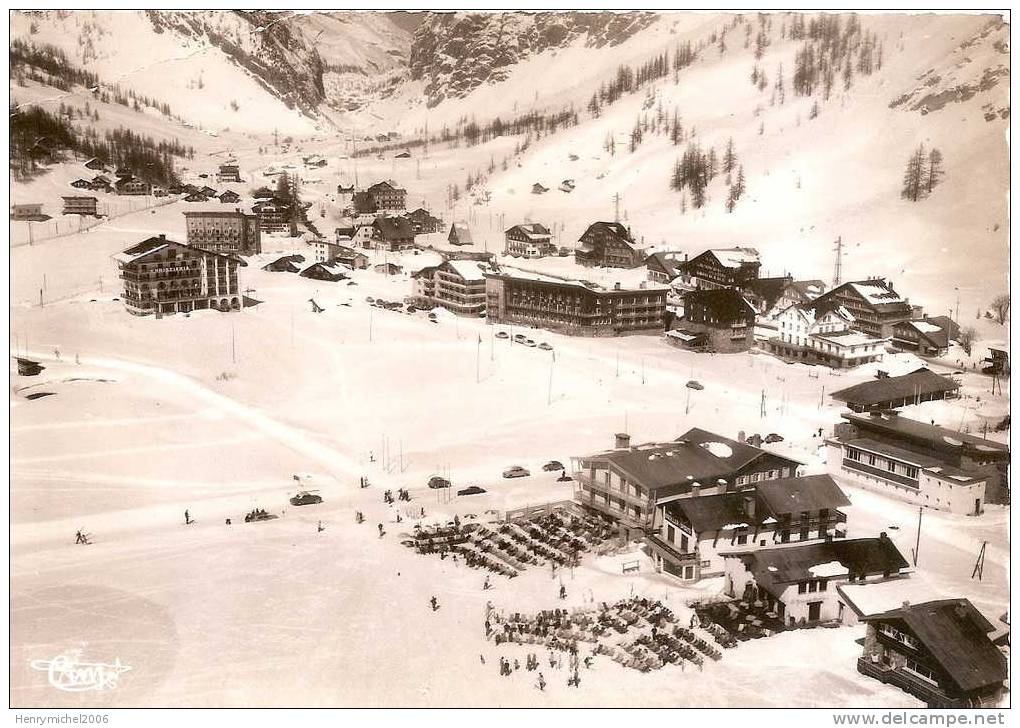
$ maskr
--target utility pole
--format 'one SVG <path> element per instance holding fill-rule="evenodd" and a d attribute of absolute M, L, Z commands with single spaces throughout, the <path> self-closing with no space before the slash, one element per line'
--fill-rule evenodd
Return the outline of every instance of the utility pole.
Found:
<path fill-rule="evenodd" d="M 919 507 L 918 522 L 916 540 L 915 548 L 913 550 L 913 564 L 915 568 L 918 563 L 919 549 L 923 512 L 923 506 Z"/>
<path fill-rule="evenodd" d="M 833 282 L 833 288 L 838 287 L 841 283 L 841 279 L 842 275 L 841 266 L 843 254 L 843 245 L 840 235 L 835 243 L 834 250 L 836 254 L 835 263 Z"/>
<path fill-rule="evenodd" d="M 982 580 L 983 574 L 983 569 L 985 558 L 987 543 L 987 541 L 983 541 L 973 570 L 971 578 L 977 577 L 979 581 Z"/>
<path fill-rule="evenodd" d="M 618 192 L 614 194 L 614 221 L 619 223 L 620 219 L 619 214 L 620 196 Z"/>

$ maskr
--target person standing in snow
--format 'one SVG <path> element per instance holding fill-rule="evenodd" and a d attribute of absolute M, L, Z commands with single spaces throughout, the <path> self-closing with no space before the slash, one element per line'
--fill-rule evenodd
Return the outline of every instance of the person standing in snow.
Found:
<path fill-rule="evenodd" d="M 433 595 L 430 600 L 431 607 L 433 611 L 437 611 L 440 608 L 436 596 Z"/>
<path fill-rule="evenodd" d="M 185 524 L 190 526 L 191 521 L 189 511 L 186 509 L 184 513 Z"/>
<path fill-rule="evenodd" d="M 540 691 L 544 691 L 546 684 L 543 674 L 540 671 L 538 678 L 537 685 Z"/>

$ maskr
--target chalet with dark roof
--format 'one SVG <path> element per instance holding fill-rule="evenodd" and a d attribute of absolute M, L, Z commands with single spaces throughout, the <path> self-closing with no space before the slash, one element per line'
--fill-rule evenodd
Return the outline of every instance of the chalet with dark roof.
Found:
<path fill-rule="evenodd" d="M 645 259 L 644 263 L 647 269 L 647 278 L 651 281 L 662 284 L 668 284 L 680 275 L 680 269 L 682 253 L 665 251 L 651 254 Z"/>
<path fill-rule="evenodd" d="M 540 223 L 521 223 L 508 228 L 505 232 L 505 245 L 504 254 L 516 257 L 529 258 L 537 258 L 555 254 L 555 246 L 552 242 L 552 236 L 549 230 Z"/>
<path fill-rule="evenodd" d="M 754 483 L 795 476 L 799 462 L 698 428 L 693 428 L 674 441 L 631 446 L 628 434 L 616 435 L 616 448 L 592 455 L 572 458 L 572 467 L 576 483 L 575 501 L 613 517 L 621 526 L 643 535 L 656 529 L 662 524 L 654 524 L 656 507 L 673 500 L 740 491 L 752 488 Z"/>
<path fill-rule="evenodd" d="M 896 324 L 916 318 L 921 314 L 920 306 L 913 306 L 893 289 L 892 283 L 883 278 L 873 278 L 858 281 L 847 282 L 817 297 L 819 302 L 833 301 L 846 308 L 856 321 L 856 327 L 863 332 L 877 338 L 892 338 Z"/>
<path fill-rule="evenodd" d="M 408 219 L 402 216 L 395 216 L 391 217 L 381 216 L 376 218 L 372 225 L 371 244 L 376 250 L 395 251 L 408 250 L 414 247 L 415 235 Z"/>
<path fill-rule="evenodd" d="M 841 600 L 836 587 L 849 583 L 860 584 L 898 578 L 905 573 L 909 564 L 884 531 L 878 538 L 835 539 L 803 544 L 792 544 L 725 554 L 724 592 L 729 596 L 750 601 L 764 601 L 767 608 L 780 620 L 789 625 L 811 625 L 825 622 L 844 623 L 857 618 Z"/>
<path fill-rule="evenodd" d="M 443 223 L 441 219 L 432 215 L 429 211 L 424 208 L 417 208 L 416 210 L 409 212 L 406 216 L 411 225 L 412 229 L 415 234 L 428 234 L 442 231 Z"/>
<path fill-rule="evenodd" d="M 377 211 L 404 211 L 406 208 L 406 189 L 400 188 L 393 181 L 387 180 L 371 185 L 366 191 L 371 198 Z"/>
<path fill-rule="evenodd" d="M 696 334 L 703 334 L 706 338 L 706 347 L 714 352 L 728 353 L 746 351 L 753 345 L 756 311 L 740 291 L 732 288 L 717 288 L 691 291 L 684 296 L 684 314 L 677 328 Z"/>
<path fill-rule="evenodd" d="M 722 288 L 734 288 L 743 289 L 759 276 L 761 263 L 759 253 L 755 248 L 736 246 L 737 247 L 710 249 L 682 263 L 680 268 L 682 282 L 687 290 L 706 290 Z"/>
<path fill-rule="evenodd" d="M 951 338 L 958 334 L 958 326 L 954 335 L 952 330 L 955 325 L 946 317 L 910 319 L 893 325 L 892 343 L 895 348 L 904 351 L 915 352 L 921 356 L 932 357 L 940 357 L 948 354 Z"/>
<path fill-rule="evenodd" d="M 580 244 L 575 253 L 575 260 L 579 265 L 608 267 L 633 268 L 639 266 L 643 262 L 644 256 L 640 247 L 627 227 L 618 222 L 599 221 L 590 225 L 579 239 Z"/>
<path fill-rule="evenodd" d="M 292 254 L 280 257 L 263 266 L 262 269 L 271 272 L 285 272 L 296 273 L 301 270 L 301 265 L 305 260 L 305 256 L 298 254 Z"/>
<path fill-rule="evenodd" d="M 904 602 L 902 607 L 861 619 L 868 624 L 862 655 L 857 664 L 858 671 L 881 682 L 893 685 L 925 702 L 928 708 L 992 708 L 999 704 L 1008 675 L 1006 657 L 988 636 L 996 628 L 966 599 L 945 599 L 915 604 Z"/>
<path fill-rule="evenodd" d="M 828 474 L 751 482 L 750 488 L 668 501 L 656 508 L 657 530 L 645 537 L 658 570 L 687 581 L 722 575 L 724 570 L 723 554 L 734 551 L 744 551 L 790 542 L 802 543 L 830 538 L 843 538 L 846 534 L 846 515 L 839 509 L 851 503 Z"/>

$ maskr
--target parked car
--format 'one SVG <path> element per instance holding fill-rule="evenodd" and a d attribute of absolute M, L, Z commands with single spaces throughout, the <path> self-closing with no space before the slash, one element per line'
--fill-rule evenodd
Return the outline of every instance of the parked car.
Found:
<path fill-rule="evenodd" d="M 365 299 L 365 301 L 371 304 L 375 302 L 375 299 L 371 296 L 367 296 Z"/>
<path fill-rule="evenodd" d="M 505 471 L 501 474 L 505 478 L 511 478 L 526 477 L 530 476 L 530 472 L 526 469 L 520 466 L 513 466 Z"/>
<path fill-rule="evenodd" d="M 539 348 L 543 350 L 551 351 L 553 348 L 551 345 L 545 342 L 543 342 L 538 345 L 538 349 Z"/>
<path fill-rule="evenodd" d="M 436 475 L 429 478 L 428 483 L 428 487 L 431 489 L 449 488 L 451 485 L 449 480 L 440 476 Z"/>
<path fill-rule="evenodd" d="M 529 348 L 536 348 L 536 344 L 533 340 L 529 339 L 524 340 L 526 341 L 521 342 L 523 345 Z"/>
<path fill-rule="evenodd" d="M 457 496 L 467 496 L 486 493 L 486 490 L 478 486 L 473 485 L 463 489 L 457 491 Z"/>
<path fill-rule="evenodd" d="M 690 380 L 686 383 L 686 387 L 699 391 L 704 390 L 704 386 L 699 382 L 695 380 Z"/>
<path fill-rule="evenodd" d="M 500 331 L 495 334 L 495 338 L 502 339 L 508 339 L 509 335 L 504 331 Z"/>
<path fill-rule="evenodd" d="M 543 471 L 551 472 L 565 469 L 562 463 L 556 460 L 552 460 L 543 465 Z"/>
<path fill-rule="evenodd" d="M 764 438 L 764 442 L 769 444 L 777 442 L 781 442 L 785 439 L 780 435 L 776 433 L 770 433 Z"/>
<path fill-rule="evenodd" d="M 323 499 L 319 495 L 306 491 L 302 491 L 289 499 L 292 505 L 297 506 L 316 504 L 322 503 Z"/>
<path fill-rule="evenodd" d="M 522 334 L 516 334 L 513 338 L 514 341 L 520 343 L 526 341 L 526 337 Z"/>

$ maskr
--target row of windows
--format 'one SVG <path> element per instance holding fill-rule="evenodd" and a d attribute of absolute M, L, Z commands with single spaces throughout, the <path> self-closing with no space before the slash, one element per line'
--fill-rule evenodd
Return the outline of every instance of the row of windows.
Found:
<path fill-rule="evenodd" d="M 873 467 L 884 469 L 891 473 L 903 475 L 908 478 L 914 479 L 918 479 L 919 468 L 915 466 L 895 461 L 891 459 L 878 456 L 873 453 L 866 452 L 847 446 L 845 455 L 848 459 L 866 464 Z"/>
<path fill-rule="evenodd" d="M 827 581 L 823 579 L 814 580 L 802 581 L 798 583 L 798 593 L 802 594 L 807 593 L 823 592 L 827 591 Z"/>

